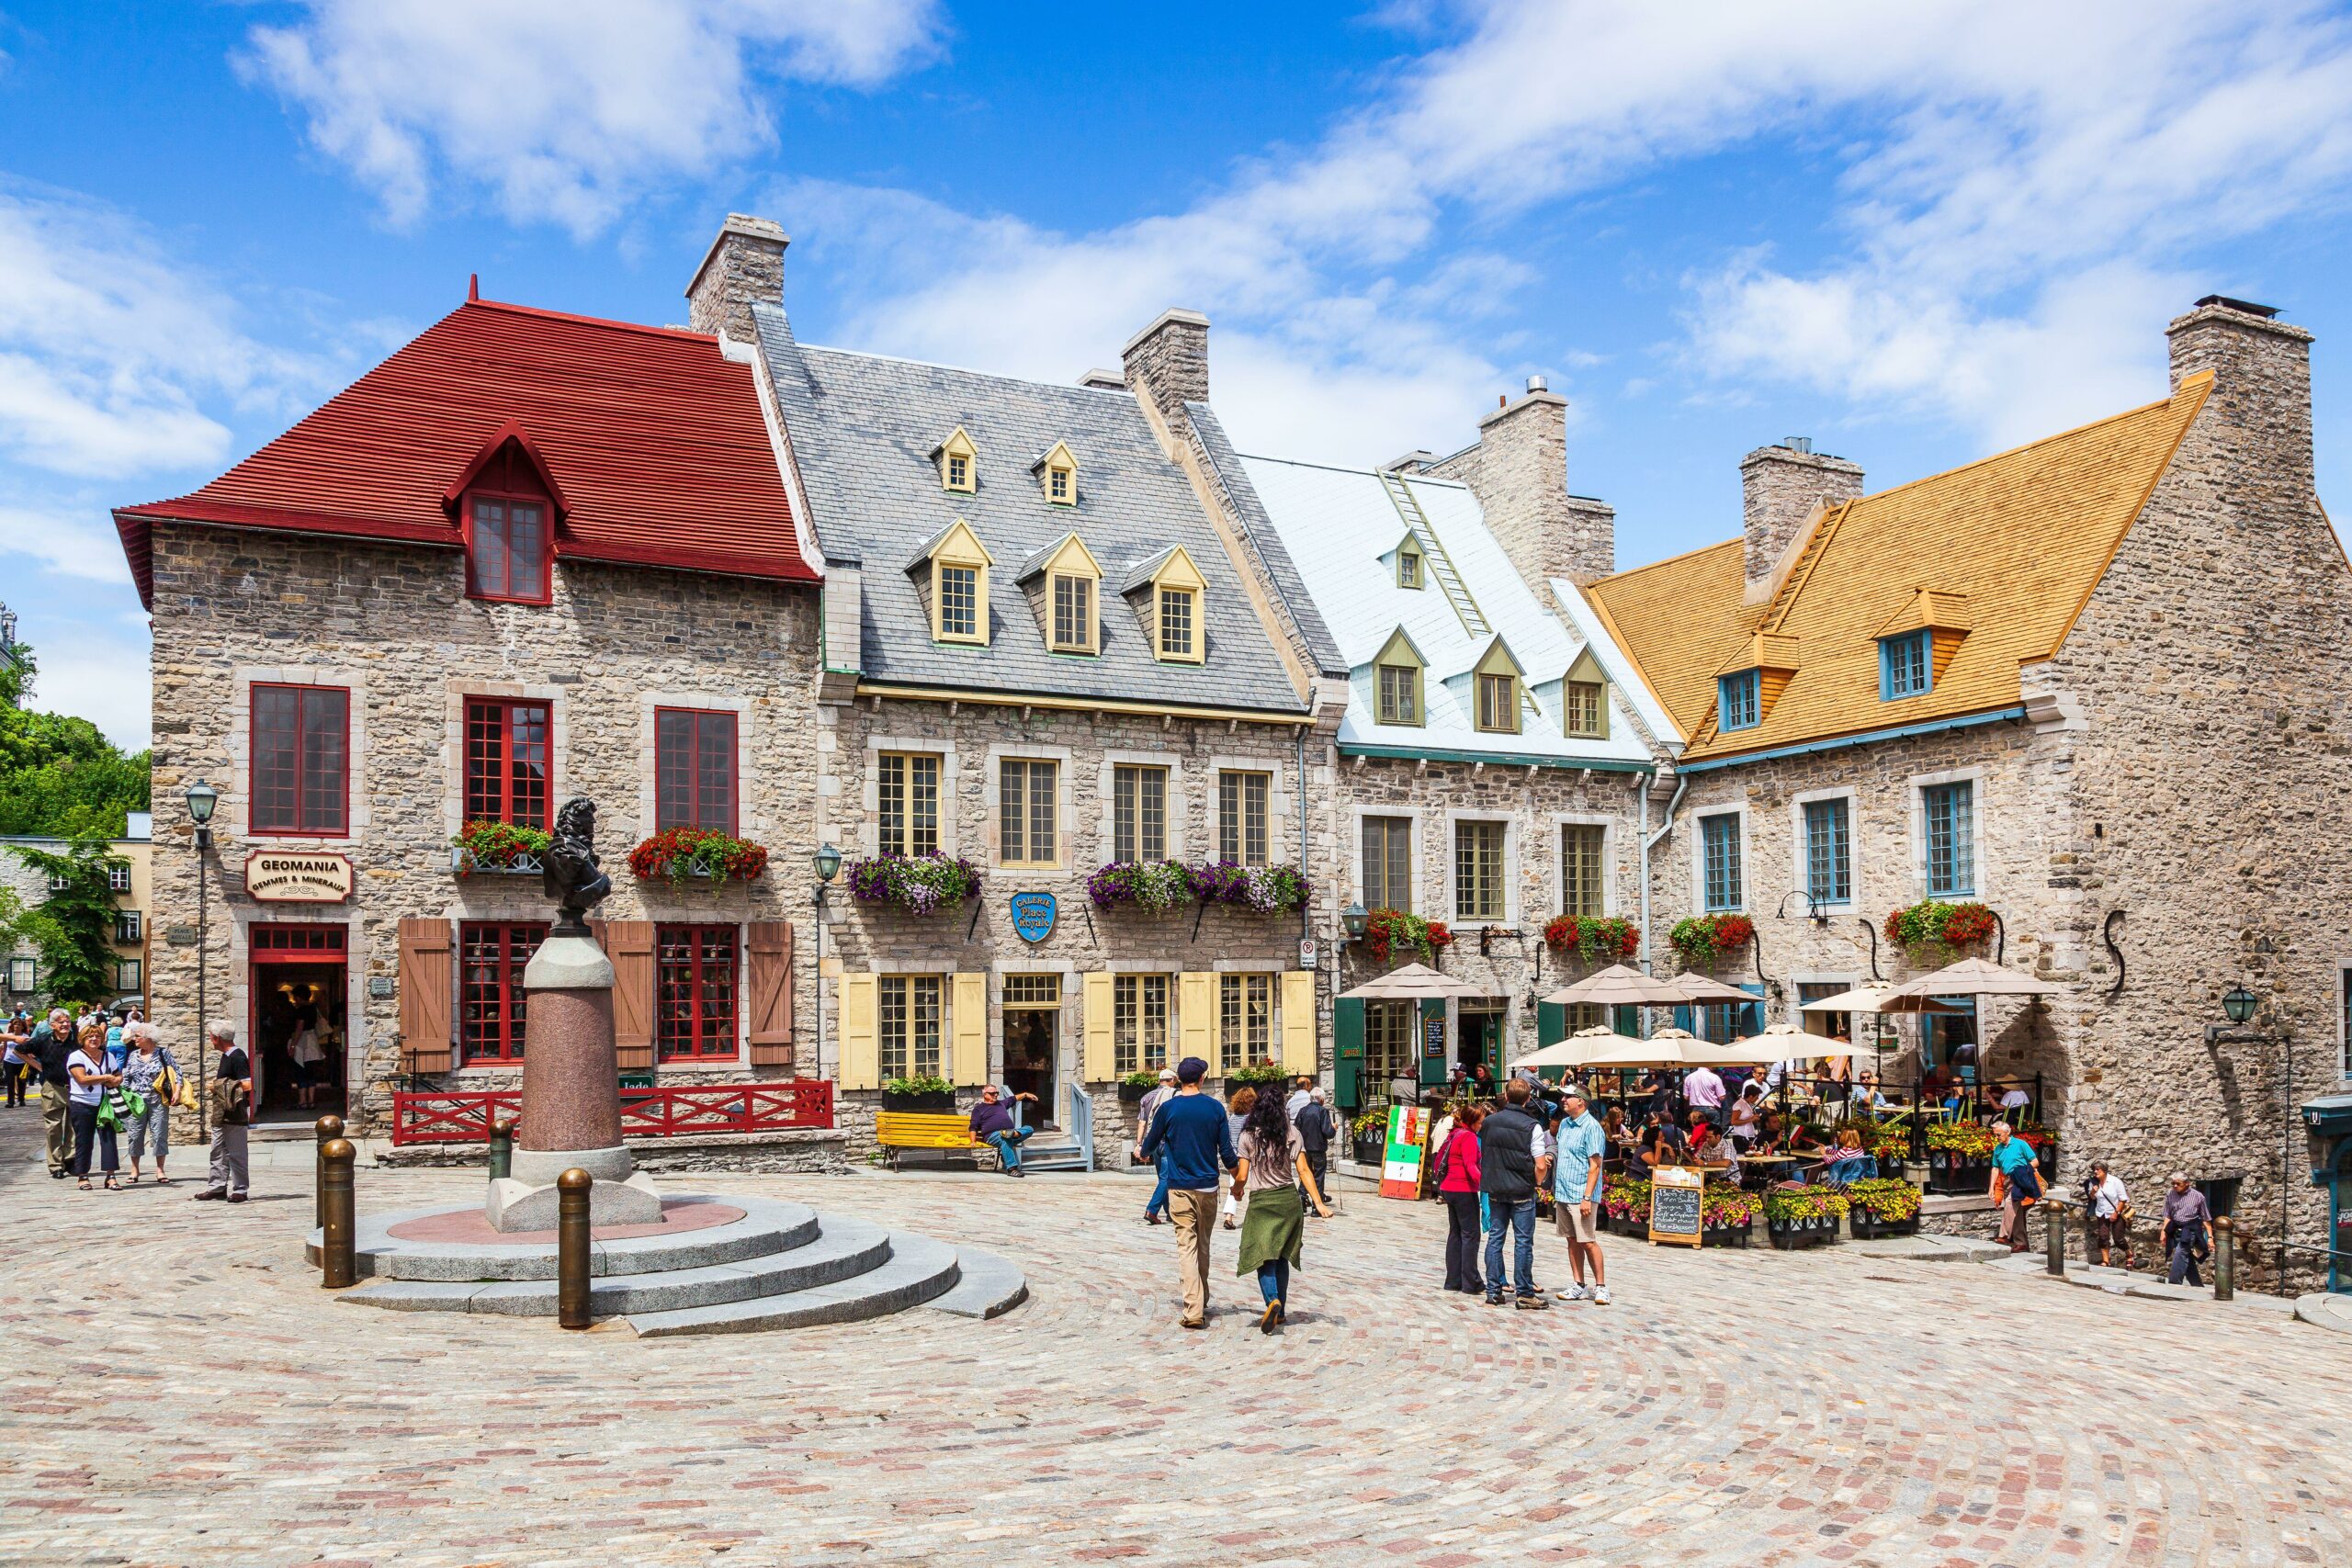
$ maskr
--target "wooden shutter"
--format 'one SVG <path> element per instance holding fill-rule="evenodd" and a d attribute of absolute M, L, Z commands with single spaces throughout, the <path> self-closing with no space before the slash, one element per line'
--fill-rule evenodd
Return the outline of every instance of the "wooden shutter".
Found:
<path fill-rule="evenodd" d="M 1442 998 L 1423 998 L 1419 1011 L 1419 1032 L 1412 1043 L 1413 1057 L 1419 1062 L 1419 1082 L 1424 1087 L 1441 1085 L 1446 1081 L 1451 1063 L 1444 1049 L 1447 1004 Z M 1426 1048 L 1431 1023 L 1435 1023 L 1442 1049 L 1437 1056 L 1431 1058 Z"/>
<path fill-rule="evenodd" d="M 598 921 L 594 931 L 615 969 L 616 980 L 613 996 L 617 1069 L 624 1072 L 650 1070 L 655 1066 L 654 1032 L 656 978 L 654 956 L 655 929 L 653 921 Z"/>
<path fill-rule="evenodd" d="M 399 923 L 399 1015 L 401 1047 L 406 1071 L 415 1074 L 439 1074 L 452 1070 L 454 1051 L 454 1015 L 453 931 L 449 921 L 436 918 L 402 918 Z"/>
<path fill-rule="evenodd" d="M 1317 1070 L 1317 1039 L 1315 971 L 1293 969 L 1281 973 L 1281 1053 L 1283 1068 L 1289 1075 L 1314 1075 Z"/>
<path fill-rule="evenodd" d="M 952 1027 L 951 1080 L 959 1087 L 974 1087 L 985 1084 L 988 1068 L 988 976 L 984 972 L 956 973 L 952 977 L 951 1023 Z"/>
<path fill-rule="evenodd" d="M 1182 1055 L 1199 1057 L 1210 1066 L 1212 1077 L 1216 1074 L 1218 1056 L 1215 1048 L 1218 1007 L 1218 976 L 1208 972 L 1188 972 L 1180 976 L 1180 1017 Z"/>
<path fill-rule="evenodd" d="M 1103 1083 L 1115 1077 L 1113 1029 L 1114 979 L 1109 972 L 1086 973 L 1082 977 L 1084 1044 L 1083 1078 L 1088 1083 Z"/>
<path fill-rule="evenodd" d="M 1344 1111 L 1354 1111 L 1362 1102 L 1361 1080 L 1365 1045 L 1365 1004 L 1363 999 L 1334 998 L 1334 1092 L 1338 1105 Z"/>
<path fill-rule="evenodd" d="M 1567 1004 L 1539 1000 L 1537 1011 L 1539 1046 L 1546 1046 L 1567 1039 L 1571 1033 Z"/>
<path fill-rule="evenodd" d="M 876 1017 L 877 976 L 870 974 L 843 974 L 841 983 L 842 1013 L 841 1025 L 842 1039 L 839 1083 L 843 1089 L 874 1089 L 879 1087 Z"/>
<path fill-rule="evenodd" d="M 793 1067 L 793 925 L 783 921 L 767 922 L 754 921 L 746 926 L 749 1039 L 752 1066 Z"/>

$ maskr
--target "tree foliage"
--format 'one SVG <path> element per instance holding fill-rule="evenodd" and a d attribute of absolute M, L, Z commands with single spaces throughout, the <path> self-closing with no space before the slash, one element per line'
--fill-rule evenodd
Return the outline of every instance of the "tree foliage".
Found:
<path fill-rule="evenodd" d="M 51 888 L 45 900 L 22 917 L 24 931 L 40 952 L 47 978 L 45 988 L 54 997 L 80 1001 L 109 999 L 115 988 L 113 938 L 117 906 L 108 874 L 129 863 L 110 851 L 103 835 L 81 837 L 60 853 L 16 844 L 10 850 L 29 867 L 47 877 Z"/>
<path fill-rule="evenodd" d="M 29 710 L 17 705 L 30 687 L 35 667 L 29 649 L 19 645 L 17 664 L 0 659 L 0 835 L 39 835 L 69 839 L 121 837 L 127 812 L 147 810 L 150 799 L 150 753 L 125 754 L 110 743 L 94 724 L 84 718 Z"/>

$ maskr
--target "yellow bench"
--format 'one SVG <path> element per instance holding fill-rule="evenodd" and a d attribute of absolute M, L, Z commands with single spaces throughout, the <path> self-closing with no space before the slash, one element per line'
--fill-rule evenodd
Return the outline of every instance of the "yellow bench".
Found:
<path fill-rule="evenodd" d="M 975 1153 L 983 1146 L 970 1135 L 967 1117 L 962 1113 L 889 1111 L 877 1112 L 876 1138 L 895 1168 L 901 1151 L 933 1151 L 941 1153 Z"/>

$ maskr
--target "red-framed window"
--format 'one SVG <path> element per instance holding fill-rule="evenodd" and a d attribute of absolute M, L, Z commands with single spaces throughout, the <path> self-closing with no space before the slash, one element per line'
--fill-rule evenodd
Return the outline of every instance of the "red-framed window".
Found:
<path fill-rule="evenodd" d="M 541 829 L 548 828 L 550 711 L 545 701 L 468 698 L 465 706 L 465 817 L 468 821 L 492 821 Z"/>
<path fill-rule="evenodd" d="M 297 922 L 254 923 L 246 929 L 251 959 L 257 963 L 302 963 L 338 964 L 345 961 L 347 950 L 347 926 Z"/>
<path fill-rule="evenodd" d="M 345 837 L 348 832 L 349 692 L 342 687 L 256 684 L 251 691 L 250 832 L 259 834 Z"/>
<path fill-rule="evenodd" d="M 679 826 L 736 832 L 737 761 L 737 716 L 730 712 L 662 707 L 656 712 L 657 832 Z"/>
<path fill-rule="evenodd" d="M 468 595 L 472 598 L 545 604 L 552 599 L 547 502 L 541 498 L 489 494 L 477 491 L 467 495 Z"/>
<path fill-rule="evenodd" d="M 657 927 L 657 1043 L 660 1060 L 677 1061 L 736 1056 L 737 931 L 729 925 L 664 925 Z"/>
<path fill-rule="evenodd" d="M 459 985 L 461 1065 L 521 1063 L 524 1054 L 527 998 L 523 982 L 526 965 L 548 932 L 548 924 L 534 922 L 463 922 L 459 928 Z"/>

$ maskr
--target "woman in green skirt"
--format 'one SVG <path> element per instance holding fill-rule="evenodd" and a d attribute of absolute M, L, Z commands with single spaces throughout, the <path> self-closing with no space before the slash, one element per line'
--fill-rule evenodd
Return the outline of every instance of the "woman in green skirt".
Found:
<path fill-rule="evenodd" d="M 1272 1334 L 1283 1323 L 1292 1267 L 1300 1261 L 1305 1202 L 1310 1200 L 1322 1218 L 1331 1213 L 1315 1185 L 1299 1134 L 1287 1114 L 1281 1094 L 1261 1094 L 1250 1112 L 1238 1143 L 1238 1166 L 1231 1188 L 1236 1200 L 1247 1200 L 1240 1230 L 1238 1274 L 1256 1271 L 1265 1303 L 1261 1322 L 1261 1333 Z"/>

